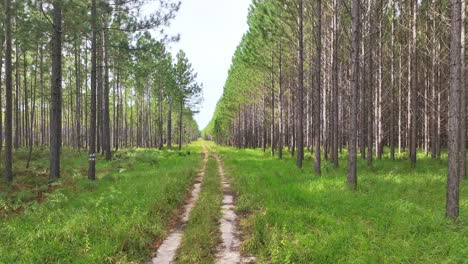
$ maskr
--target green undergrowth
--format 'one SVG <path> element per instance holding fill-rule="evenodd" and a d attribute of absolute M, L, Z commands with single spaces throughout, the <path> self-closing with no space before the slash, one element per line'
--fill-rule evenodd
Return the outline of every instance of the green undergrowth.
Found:
<path fill-rule="evenodd" d="M 54 185 L 53 190 L 43 194 L 43 201 L 33 199 L 23 203 L 24 210 L 16 215 L 9 215 L 0 220 L 0 263 L 138 263 L 148 259 L 150 251 L 149 243 L 165 236 L 167 224 L 177 208 L 182 204 L 186 192 L 195 177 L 201 163 L 200 156 L 195 153 L 201 152 L 201 142 L 197 141 L 181 151 L 161 151 L 150 149 L 125 149 L 114 154 L 113 161 L 97 160 L 98 180 L 90 181 L 86 179 L 87 155 L 83 151 L 82 155 L 69 153 L 65 150 L 62 156 L 62 179 Z M 28 177 L 17 176 L 16 184 Z"/>
<path fill-rule="evenodd" d="M 306 157 L 304 170 L 295 168 L 295 160 L 288 155 L 283 161 L 257 150 L 241 150 L 225 147 L 218 147 L 223 158 L 227 174 L 232 176 L 232 187 L 237 193 L 237 211 L 242 216 L 241 226 L 244 233 L 242 251 L 257 255 L 257 263 L 468 263 L 468 180 L 461 181 L 460 210 L 459 222 L 455 223 L 444 218 L 447 168 L 446 161 L 433 160 L 422 153 L 419 153 L 417 167 L 413 170 L 402 154 L 398 160 L 392 161 L 386 156 L 381 160 L 375 160 L 371 168 L 367 167 L 365 161 L 358 160 L 358 188 L 355 192 L 346 187 L 346 155 L 340 155 L 340 168 L 335 170 L 329 162 L 323 161 L 322 176 L 315 176 L 313 172 L 313 160 Z"/>
<path fill-rule="evenodd" d="M 220 241 L 219 220 L 221 217 L 221 205 L 223 197 L 221 183 L 217 168 L 217 162 L 211 154 L 208 162 L 200 197 L 191 213 L 189 222 L 185 228 L 181 245 L 178 251 L 177 263 L 191 263 L 195 264 L 202 263 L 214 263 L 214 250 Z"/>

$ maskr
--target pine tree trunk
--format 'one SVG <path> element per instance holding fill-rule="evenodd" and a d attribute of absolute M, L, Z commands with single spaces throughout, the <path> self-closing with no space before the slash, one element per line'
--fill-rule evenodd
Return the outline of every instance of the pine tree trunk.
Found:
<path fill-rule="evenodd" d="M 394 0 L 391 0 L 390 4 L 392 12 L 391 15 L 391 34 L 390 47 L 391 51 L 390 60 L 391 58 L 390 65 L 391 69 L 390 70 L 390 87 L 391 99 L 390 132 L 390 157 L 393 161 L 395 158 L 395 87 L 394 89 L 395 83 L 395 50 L 394 46 L 395 34 L 395 4 Z"/>
<path fill-rule="evenodd" d="M 97 74 L 96 70 L 97 66 L 96 56 L 97 58 L 97 13 L 96 0 L 92 0 L 91 17 L 92 31 L 93 29 L 92 36 L 91 61 L 91 85 L 90 118 L 89 141 L 89 158 L 88 179 L 92 180 L 96 180 L 95 171 L 96 143 L 96 106 Z"/>
<path fill-rule="evenodd" d="M 52 77 L 51 98 L 50 135 L 50 170 L 49 181 L 56 181 L 60 176 L 60 160 L 62 111 L 61 107 L 62 103 L 62 70 L 61 66 L 62 60 L 62 38 L 61 40 L 62 32 L 62 4 L 60 0 L 55 0 L 53 4 L 54 11 L 53 12 L 53 27 L 52 50 Z"/>
<path fill-rule="evenodd" d="M 12 104 L 12 45 L 11 14 L 11 0 L 5 0 L 5 34 L 6 38 L 5 61 L 5 76 L 6 74 L 5 83 L 6 104 L 5 123 L 5 177 L 7 182 L 11 183 L 13 179 L 12 168 Z"/>
<path fill-rule="evenodd" d="M 352 21 L 351 32 L 352 36 L 351 45 L 351 74 L 350 107 L 350 112 L 349 121 L 350 125 L 349 134 L 349 149 L 348 160 L 347 183 L 352 189 L 356 189 L 357 185 L 356 162 L 357 157 L 356 153 L 357 125 L 357 110 L 358 100 L 357 100 L 359 76 L 359 29 L 360 11 L 359 0 L 353 0 L 351 9 Z"/>
<path fill-rule="evenodd" d="M 460 49 L 461 47 L 460 56 L 460 103 L 460 139 L 460 170 L 459 174 L 461 179 L 466 179 L 466 99 L 465 74 L 465 12 L 465 1 L 461 0 L 461 10 L 460 8 L 461 15 L 460 36 L 461 34 L 460 43 Z"/>
<path fill-rule="evenodd" d="M 0 39 L 0 115 L 3 116 L 2 91 L 2 87 L 3 61 L 4 51 L 3 53 L 4 45 L 3 47 L 5 39 L 5 37 L 4 39 L 5 34 L 1 34 Z M 3 145 L 3 118 L 0 118 L 0 152 L 2 151 Z M 6 21 L 5 20 L 4 27 L 6 23 Z M 7 32 L 3 32 L 1 33 L 5 33 Z"/>
<path fill-rule="evenodd" d="M 15 127 L 14 146 L 15 150 L 19 148 L 20 144 L 20 128 L 21 130 L 20 121 L 19 99 L 20 93 L 20 84 L 19 65 L 19 61 L 20 51 L 18 41 L 15 41 L 15 46 L 16 46 L 15 50 L 16 54 L 15 67 L 15 82 L 16 86 L 15 97 Z"/>
<path fill-rule="evenodd" d="M 27 73 L 27 61 L 26 57 L 27 55 L 26 50 L 24 50 L 23 55 L 23 66 L 24 96 L 23 100 L 24 104 L 24 108 L 23 119 L 24 123 L 23 128 L 23 136 L 25 144 L 25 146 L 29 146 L 29 134 L 28 136 L 29 128 L 29 117 L 28 94 Z"/>
<path fill-rule="evenodd" d="M 171 147 L 172 125 L 172 100 L 169 96 L 168 101 L 168 112 L 167 129 L 167 147 L 169 150 L 172 146 Z"/>
<path fill-rule="evenodd" d="M 338 157 L 338 123 L 339 119 L 338 114 L 338 103 L 339 99 L 338 90 L 338 20 L 339 0 L 334 0 L 333 3 L 334 8 L 333 19 L 333 32 L 332 30 L 333 38 L 333 46 L 332 44 L 333 52 L 332 79 L 332 105 L 332 126 L 331 130 L 332 134 L 332 159 L 334 168 L 339 168 Z"/>
<path fill-rule="evenodd" d="M 274 88 L 274 62 L 273 49 L 272 47 L 271 54 L 271 77 L 270 75 L 271 81 L 271 132 L 271 155 L 275 157 L 275 145 L 276 141 L 275 136 L 275 118 L 274 109 L 275 105 L 274 103 L 275 99 Z"/>
<path fill-rule="evenodd" d="M 448 168 L 447 189 L 446 212 L 446 216 L 453 219 L 457 219 L 459 214 L 459 192 L 460 170 L 460 132 L 464 131 L 460 124 L 461 104 L 461 83 L 462 85 L 461 78 L 461 30 L 462 23 L 461 6 L 461 0 L 451 0 L 451 31 L 450 54 L 450 81 L 448 127 Z"/>
<path fill-rule="evenodd" d="M 369 72 L 367 73 L 369 78 L 368 85 L 368 92 L 367 96 L 368 104 L 366 111 L 367 111 L 367 122 L 368 132 L 367 143 L 368 147 L 367 160 L 367 165 L 372 166 L 373 159 L 374 135 L 374 124 L 375 120 L 374 103 L 375 96 L 374 95 L 374 54 L 373 43 L 375 42 L 374 37 L 374 20 L 373 13 L 374 9 L 373 0 L 369 0 L 369 5 L 371 5 L 371 13 L 369 18 L 368 31 L 369 29 L 368 42 L 368 50 L 367 52 Z"/>
<path fill-rule="evenodd" d="M 42 49 L 38 42 L 37 47 L 37 49 L 35 62 L 34 73 L 34 85 L 30 85 L 33 90 L 32 99 L 32 105 L 31 120 L 30 127 L 31 131 L 29 133 L 29 141 L 30 141 L 28 157 L 26 167 L 28 169 L 31 161 L 33 148 L 33 131 L 35 119 L 36 99 L 37 79 L 38 60 L 39 54 L 39 49 Z"/>
<path fill-rule="evenodd" d="M 411 0 L 411 29 L 410 44 L 408 45 L 410 52 L 409 61 L 410 59 L 409 72 L 412 73 L 408 75 L 408 80 L 410 85 L 408 98 L 409 102 L 408 104 L 409 106 L 408 112 L 409 116 L 409 152 L 411 164 L 412 168 L 416 166 L 416 154 L 417 138 L 416 139 L 417 131 L 417 127 L 416 123 L 417 119 L 417 70 L 416 60 L 417 56 L 416 52 L 417 38 L 416 24 L 417 10 L 417 0 Z"/>
<path fill-rule="evenodd" d="M 158 80 L 158 105 L 159 109 L 158 114 L 159 115 L 158 120 L 159 141 L 158 145 L 158 149 L 160 149 L 160 151 L 163 147 L 163 90 L 162 85 L 160 80 Z"/>
<path fill-rule="evenodd" d="M 183 116 L 184 100 L 182 99 L 180 103 L 179 116 L 179 135 L 178 150 L 180 151 L 182 148 L 182 136 L 183 126 L 182 128 L 183 120 Z"/>
<path fill-rule="evenodd" d="M 297 102 L 297 136 L 296 140 L 297 148 L 297 167 L 302 169 L 302 164 L 304 155 L 304 151 L 303 144 L 304 143 L 303 136 L 303 115 L 304 81 L 304 65 L 303 30 L 303 0 L 298 0 L 298 81 L 298 94 L 296 104 Z"/>
<path fill-rule="evenodd" d="M 283 115 L 283 80 L 282 59 L 282 43 L 280 39 L 279 44 L 279 59 L 278 63 L 279 77 L 279 101 L 278 105 L 279 109 L 278 120 L 279 125 L 278 146 L 278 158 L 281 159 L 283 158 L 283 152 L 284 136 Z"/>
<path fill-rule="evenodd" d="M 79 150 L 82 146 L 81 133 L 81 77 L 81 62 L 80 55 L 81 49 L 80 51 L 81 42 L 78 36 L 76 42 L 75 47 L 75 72 L 76 74 L 75 78 L 76 84 L 76 88 L 75 95 L 76 93 L 75 113 L 77 116 L 75 126 L 75 134 L 76 132 L 75 141 L 75 145 Z"/>
<path fill-rule="evenodd" d="M 103 46 L 104 52 L 103 51 L 104 59 L 104 76 L 103 99 L 103 137 L 102 135 L 103 143 L 103 149 L 105 156 L 105 160 L 111 160 L 111 145 L 110 122 L 110 118 L 109 97 L 110 91 L 109 70 L 109 66 L 108 37 L 108 32 L 104 29 L 102 33 L 103 42 Z M 106 24 L 103 25 L 106 27 Z"/>
<path fill-rule="evenodd" d="M 315 131 L 315 155 L 314 170 L 316 175 L 321 175 L 321 131 L 321 100 L 322 80 L 321 76 L 322 54 L 322 0 L 317 0 L 317 36 L 316 40 L 317 54 L 316 61 L 317 59 L 316 68 L 316 96 L 315 94 L 316 102 L 315 101 L 316 109 L 315 107 L 316 112 L 315 115 L 316 119 L 314 123 Z M 300 109 L 300 113 L 302 113 L 302 106 Z M 300 41 L 302 42 L 302 38 Z"/>

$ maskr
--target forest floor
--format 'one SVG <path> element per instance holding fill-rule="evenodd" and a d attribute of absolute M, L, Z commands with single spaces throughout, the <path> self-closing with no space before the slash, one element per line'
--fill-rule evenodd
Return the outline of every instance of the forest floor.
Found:
<path fill-rule="evenodd" d="M 107 162 L 101 159 L 97 161 L 97 180 L 93 182 L 86 179 L 87 171 L 87 154 L 64 149 L 62 156 L 62 168 L 60 181 L 51 185 L 47 184 L 48 150 L 35 150 L 31 169 L 24 169 L 26 152 L 21 150 L 14 152 L 15 180 L 11 187 L 0 181 L 0 263 L 136 263 L 147 260 L 152 250 L 150 246 L 166 236 L 168 226 L 174 214 L 183 203 L 186 192 L 192 184 L 200 167 L 202 160 L 198 154 L 202 150 L 200 142 L 195 142 L 180 152 L 169 150 L 126 149 L 115 153 L 112 161 Z"/>
<path fill-rule="evenodd" d="M 115 153 L 113 160 L 108 162 L 100 158 L 97 163 L 98 181 L 92 182 L 86 179 L 87 153 L 64 149 L 62 157 L 62 179 L 50 186 L 47 182 L 48 150 L 34 150 L 31 167 L 25 170 L 26 150 L 15 151 L 15 181 L 11 187 L 0 180 L 0 263 L 142 263 L 150 259 L 151 253 L 156 251 L 174 228 L 190 198 L 194 184 L 199 184 L 199 192 L 183 225 L 182 234 L 174 258 L 174 263 L 233 263 L 253 261 L 257 263 L 468 263 L 468 180 L 461 181 L 460 220 L 456 224 L 444 218 L 447 160 L 433 160 L 420 152 L 416 169 L 412 169 L 404 156 L 394 161 L 388 159 L 374 160 L 373 167 L 367 167 L 365 161 L 358 161 L 358 188 L 355 192 L 346 187 L 346 154 L 340 156 L 340 168 L 335 170 L 327 160 L 322 162 L 322 176 L 313 175 L 313 159 L 307 152 L 304 170 L 295 168 L 295 160 L 286 152 L 283 161 L 259 150 L 241 149 L 217 146 L 211 142 L 199 140 L 184 148 L 182 152 L 169 150 L 125 149 Z M 247 255 L 257 257 L 243 259 Z"/>
<path fill-rule="evenodd" d="M 460 214 L 459 223 L 453 223 L 444 217 L 445 207 L 447 160 L 433 160 L 422 153 L 418 154 L 418 161 L 416 169 L 411 169 L 406 157 L 393 161 L 385 157 L 381 160 L 375 160 L 372 167 L 367 167 L 365 161 L 358 161 L 358 188 L 355 192 L 346 187 L 346 155 L 340 156 L 340 168 L 335 170 L 330 162 L 322 161 L 322 176 L 314 176 L 313 168 L 313 160 L 310 154 L 306 154 L 305 168 L 301 171 L 295 167 L 295 160 L 287 153 L 285 159 L 279 160 L 260 150 L 242 150 L 225 147 L 218 147 L 218 151 L 223 158 L 227 174 L 232 176 L 231 184 L 237 195 L 237 210 L 241 218 L 241 227 L 243 234 L 242 252 L 257 255 L 257 263 L 462 263 L 468 263 L 468 187 L 468 180 L 461 181 Z"/>

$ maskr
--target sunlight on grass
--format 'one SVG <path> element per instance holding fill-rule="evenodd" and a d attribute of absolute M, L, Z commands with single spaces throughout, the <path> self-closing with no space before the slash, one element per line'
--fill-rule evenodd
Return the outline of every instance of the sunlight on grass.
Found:
<path fill-rule="evenodd" d="M 257 255 L 259 263 L 466 263 L 468 256 L 468 181 L 461 181 L 460 222 L 455 224 L 445 219 L 446 161 L 433 160 L 423 153 L 419 153 L 417 167 L 412 169 L 405 155 L 401 155 L 402 160 L 374 160 L 372 168 L 366 167 L 366 161 L 358 160 L 358 189 L 354 192 L 346 188 L 346 156 L 340 154 L 340 168 L 334 169 L 328 161 L 322 161 L 322 176 L 316 177 L 313 172 L 313 159 L 306 160 L 304 170 L 295 169 L 295 159 L 286 153 L 285 160 L 280 161 L 259 150 L 240 150 L 224 147 L 218 147 L 224 157 L 227 172 L 233 179 L 233 188 L 238 194 L 237 207 L 247 217 L 241 221 L 246 238 L 243 244 L 243 251 Z"/>
<path fill-rule="evenodd" d="M 46 194 L 43 203 L 33 201 L 23 204 L 25 208 L 21 215 L 8 217 L 1 220 L 0 231 L 0 263 L 117 263 L 140 262 L 148 259 L 150 250 L 149 245 L 155 239 L 163 237 L 166 231 L 166 226 L 176 208 L 182 204 L 186 191 L 197 173 L 201 160 L 196 153 L 201 151 L 201 143 L 197 142 L 181 151 L 163 151 L 143 149 L 127 149 L 119 151 L 110 162 L 99 160 L 97 164 L 101 169 L 96 182 L 88 181 L 85 173 L 64 174 L 54 191 Z M 82 170 L 86 163 L 86 154 L 76 155 L 68 161 L 66 152 L 64 158 L 65 163 L 76 164 L 72 167 L 65 168 L 71 171 Z M 72 184 L 65 184 L 73 179 Z M 18 177 L 17 182 L 24 179 Z"/>

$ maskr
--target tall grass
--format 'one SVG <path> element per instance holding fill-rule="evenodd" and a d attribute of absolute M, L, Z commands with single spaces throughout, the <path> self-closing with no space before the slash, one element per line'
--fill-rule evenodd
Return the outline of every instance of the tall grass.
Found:
<path fill-rule="evenodd" d="M 460 209 L 461 215 L 458 223 L 454 223 L 444 218 L 446 187 L 446 161 L 432 160 L 420 152 L 416 169 L 411 169 L 409 162 L 402 158 L 392 161 L 386 157 L 382 160 L 375 160 L 373 167 L 369 168 L 360 160 L 358 166 L 358 191 L 351 191 L 346 186 L 346 160 L 344 155 L 340 157 L 340 168 L 335 170 L 329 162 L 323 161 L 322 176 L 315 176 L 312 169 L 313 160 L 306 160 L 304 169 L 300 170 L 295 167 L 295 162 L 289 157 L 283 160 L 278 160 L 258 150 L 239 150 L 220 146 L 221 153 L 224 158 L 227 174 L 233 178 L 233 188 L 238 194 L 237 209 L 243 215 L 242 226 L 244 237 L 243 250 L 258 256 L 258 263 L 468 263 L 468 181 L 461 181 Z"/>
<path fill-rule="evenodd" d="M 61 184 L 52 192 L 47 194 L 43 203 L 31 202 L 20 216 L 6 217 L 0 224 L 0 263 L 137 263 L 149 258 L 149 243 L 165 235 L 167 225 L 176 208 L 182 204 L 186 191 L 197 173 L 201 159 L 195 153 L 201 150 L 199 141 L 182 152 L 135 149 L 117 153 L 116 159 L 110 162 L 100 161 L 102 166 L 98 181 L 93 182 L 86 180 L 86 174 L 76 174 L 72 185 Z M 77 163 L 86 162 L 86 157 L 80 156 L 73 160 Z"/>

